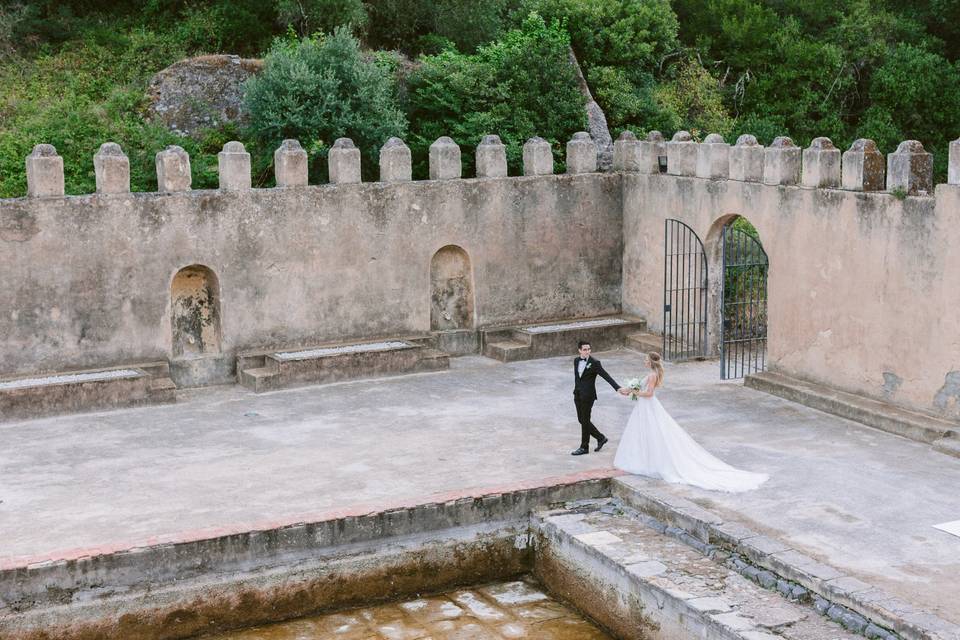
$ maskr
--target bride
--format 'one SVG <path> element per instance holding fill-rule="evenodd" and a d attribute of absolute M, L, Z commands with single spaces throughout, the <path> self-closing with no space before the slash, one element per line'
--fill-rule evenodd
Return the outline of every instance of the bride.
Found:
<path fill-rule="evenodd" d="M 644 363 L 652 370 L 637 390 L 623 394 L 635 396 L 637 403 L 629 418 L 614 459 L 614 466 L 627 472 L 662 479 L 668 482 L 687 484 L 711 490 L 737 492 L 755 489 L 768 479 L 768 475 L 735 469 L 712 455 L 695 442 L 675 421 L 667 412 L 655 396 L 655 389 L 663 384 L 664 374 L 660 353 L 650 352 Z"/>

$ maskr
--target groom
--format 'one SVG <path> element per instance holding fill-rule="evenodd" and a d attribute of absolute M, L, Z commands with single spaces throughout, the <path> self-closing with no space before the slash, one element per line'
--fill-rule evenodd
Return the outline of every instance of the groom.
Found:
<path fill-rule="evenodd" d="M 595 385 L 597 376 L 601 376 L 619 393 L 624 394 L 627 390 L 621 387 L 603 368 L 600 361 L 591 357 L 591 346 L 589 342 L 579 341 L 578 346 L 579 355 L 574 361 L 574 368 L 575 386 L 573 394 L 581 429 L 581 443 L 579 448 L 573 451 L 571 455 L 579 456 L 589 453 L 590 435 L 597 439 L 597 445 L 595 451 L 599 452 L 609 439 L 598 431 L 591 421 L 591 413 L 593 405 L 597 398 Z"/>

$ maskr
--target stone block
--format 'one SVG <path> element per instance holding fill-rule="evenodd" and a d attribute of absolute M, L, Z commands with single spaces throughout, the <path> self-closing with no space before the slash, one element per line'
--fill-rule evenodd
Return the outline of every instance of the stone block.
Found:
<path fill-rule="evenodd" d="M 667 173 L 671 175 L 686 176 L 695 176 L 698 162 L 698 146 L 688 131 L 677 131 L 670 142 L 665 143 L 667 159 Z"/>
<path fill-rule="evenodd" d="M 431 180 L 459 179 L 462 175 L 461 154 L 460 148 L 450 137 L 442 136 L 429 146 L 429 176 Z"/>
<path fill-rule="evenodd" d="M 748 134 L 740 135 L 735 144 L 729 151 L 729 179 L 743 181 L 762 182 L 764 166 L 764 147 L 759 145 L 755 136 Z"/>
<path fill-rule="evenodd" d="M 577 132 L 567 144 L 566 149 L 566 173 L 571 174 L 590 173 L 598 171 L 598 148 L 588 132 Z"/>
<path fill-rule="evenodd" d="M 237 141 L 231 141 L 226 143 L 218 154 L 219 182 L 219 188 L 223 190 L 243 190 L 251 188 L 251 159 L 243 144 Z"/>
<path fill-rule="evenodd" d="M 813 140 L 810 146 L 802 151 L 802 177 L 801 181 L 803 186 L 818 188 L 838 188 L 841 183 L 841 153 L 828 137 L 818 137 Z"/>
<path fill-rule="evenodd" d="M 730 145 L 726 143 L 721 135 L 713 133 L 707 136 L 702 144 L 698 145 L 698 155 L 696 173 L 698 177 L 710 179 L 726 179 L 729 175 L 729 159 Z"/>
<path fill-rule="evenodd" d="M 645 140 L 641 141 L 639 145 L 638 171 L 647 174 L 656 174 L 661 172 L 661 166 L 660 161 L 663 157 L 663 162 L 665 167 L 667 157 L 665 140 L 661 132 L 655 130 L 649 132 Z"/>
<path fill-rule="evenodd" d="M 801 171 L 801 150 L 793 142 L 791 138 L 784 136 L 779 136 L 764 151 L 764 183 L 770 185 L 795 185 L 799 183 Z"/>
<path fill-rule="evenodd" d="M 960 139 L 958 139 L 949 143 L 948 170 L 948 184 L 960 184 Z"/>
<path fill-rule="evenodd" d="M 476 149 L 476 174 L 478 178 L 499 178 L 508 176 L 506 153 L 506 148 L 497 135 L 485 135 Z"/>
<path fill-rule="evenodd" d="M 841 184 L 844 189 L 858 191 L 881 191 L 885 189 L 886 171 L 885 159 L 873 140 L 861 138 L 853 142 L 849 150 L 842 154 L 842 179 Z"/>
<path fill-rule="evenodd" d="M 96 188 L 97 194 L 130 193 L 130 173 L 129 160 L 117 143 L 107 142 L 102 144 L 93 159 L 95 172 Z"/>
<path fill-rule="evenodd" d="M 191 190 L 192 178 L 189 155 L 181 146 L 171 145 L 162 151 L 158 152 L 155 157 L 158 187 L 158 191 L 162 193 Z"/>
<path fill-rule="evenodd" d="M 38 197 L 61 196 L 65 195 L 64 169 L 62 157 L 58 155 L 54 146 L 49 144 L 37 144 L 26 159 L 27 193 L 28 197 Z"/>
<path fill-rule="evenodd" d="M 908 140 L 900 143 L 896 151 L 887 155 L 887 191 L 903 190 L 907 195 L 922 195 L 933 194 L 933 155 L 927 152 L 919 141 L 913 140 Z"/>
<path fill-rule="evenodd" d="M 640 170 L 640 143 L 633 132 L 625 129 L 614 143 L 613 156 L 613 167 L 614 171 L 624 171 L 635 172 Z"/>
<path fill-rule="evenodd" d="M 551 146 L 546 140 L 540 137 L 532 137 L 525 142 L 522 152 L 523 160 L 523 171 L 525 176 L 538 175 L 549 175 L 553 174 L 553 158 Z"/>
<path fill-rule="evenodd" d="M 412 158 L 410 148 L 399 138 L 391 136 L 381 148 L 379 154 L 380 182 L 402 182 L 412 180 Z"/>
<path fill-rule="evenodd" d="M 351 139 L 343 137 L 336 140 L 328 155 L 329 182 L 333 184 L 361 183 L 361 157 L 360 152 Z"/>
<path fill-rule="evenodd" d="M 275 178 L 277 187 L 285 187 L 306 186 L 308 182 L 308 159 L 307 154 L 298 141 L 293 139 L 287 139 L 275 150 L 274 157 Z"/>

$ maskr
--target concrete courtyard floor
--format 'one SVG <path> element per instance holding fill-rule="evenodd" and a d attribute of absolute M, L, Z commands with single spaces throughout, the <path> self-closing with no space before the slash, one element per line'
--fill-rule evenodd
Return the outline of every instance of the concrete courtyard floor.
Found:
<path fill-rule="evenodd" d="M 311 387 L 257 395 L 236 386 L 182 392 L 178 404 L 0 424 L 0 556 L 60 557 L 67 550 L 115 545 L 142 545 L 182 532 L 265 522 L 302 521 L 310 515 L 355 505 L 425 502 L 434 494 L 507 485 L 610 468 L 619 438 L 633 403 L 600 382 L 594 421 L 612 440 L 602 453 L 570 457 L 580 438 L 571 395 L 570 357 L 506 364 L 475 356 L 453 360 L 451 371 Z M 960 460 L 933 451 L 929 447 L 720 380 L 717 363 L 668 364 L 666 386 L 659 395 L 667 410 L 706 448 L 737 467 L 770 473 L 771 480 L 754 493 L 724 494 L 649 481 L 774 537 L 956 623 L 960 623 L 960 540 L 931 526 L 960 519 Z M 620 383 L 641 373 L 643 356 L 627 350 L 598 355 Z"/>

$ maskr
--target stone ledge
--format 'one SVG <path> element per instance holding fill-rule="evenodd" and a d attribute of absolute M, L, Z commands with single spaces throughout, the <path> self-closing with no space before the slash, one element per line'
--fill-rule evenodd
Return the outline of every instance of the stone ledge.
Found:
<path fill-rule="evenodd" d="M 891 433 L 932 445 L 935 450 L 945 454 L 960 457 L 960 431 L 955 423 L 908 411 L 887 403 L 830 388 L 822 385 L 796 379 L 777 373 L 768 371 L 752 374 L 745 379 L 744 384 L 749 388 L 764 392 Z"/>
<path fill-rule="evenodd" d="M 867 619 L 895 631 L 907 640 L 960 640 L 960 627 L 896 598 L 884 591 L 793 549 L 788 545 L 763 535 L 735 522 L 725 522 L 722 517 L 696 505 L 696 510 L 688 507 L 694 503 L 651 487 L 643 486 L 646 480 L 635 476 L 625 476 L 612 479 L 612 495 L 622 500 L 625 504 L 670 526 L 684 529 L 699 538 L 706 534 L 706 542 L 746 557 L 757 565 L 794 582 L 825 599 L 839 603 Z"/>
<path fill-rule="evenodd" d="M 295 515 L 281 520 L 241 523 L 126 541 L 105 541 L 96 547 L 53 551 L 37 556 L 0 557 L 0 609 L 24 610 L 56 604 L 64 596 L 82 598 L 96 591 L 97 585 L 109 584 L 113 590 L 134 591 L 174 581 L 268 568 L 279 562 L 294 562 L 315 557 L 319 549 L 403 535 L 421 534 L 453 527 L 526 518 L 533 508 L 609 494 L 609 478 L 619 473 L 611 469 L 598 469 L 579 473 L 510 484 L 434 494 L 401 502 L 360 505 L 320 513 Z"/>

